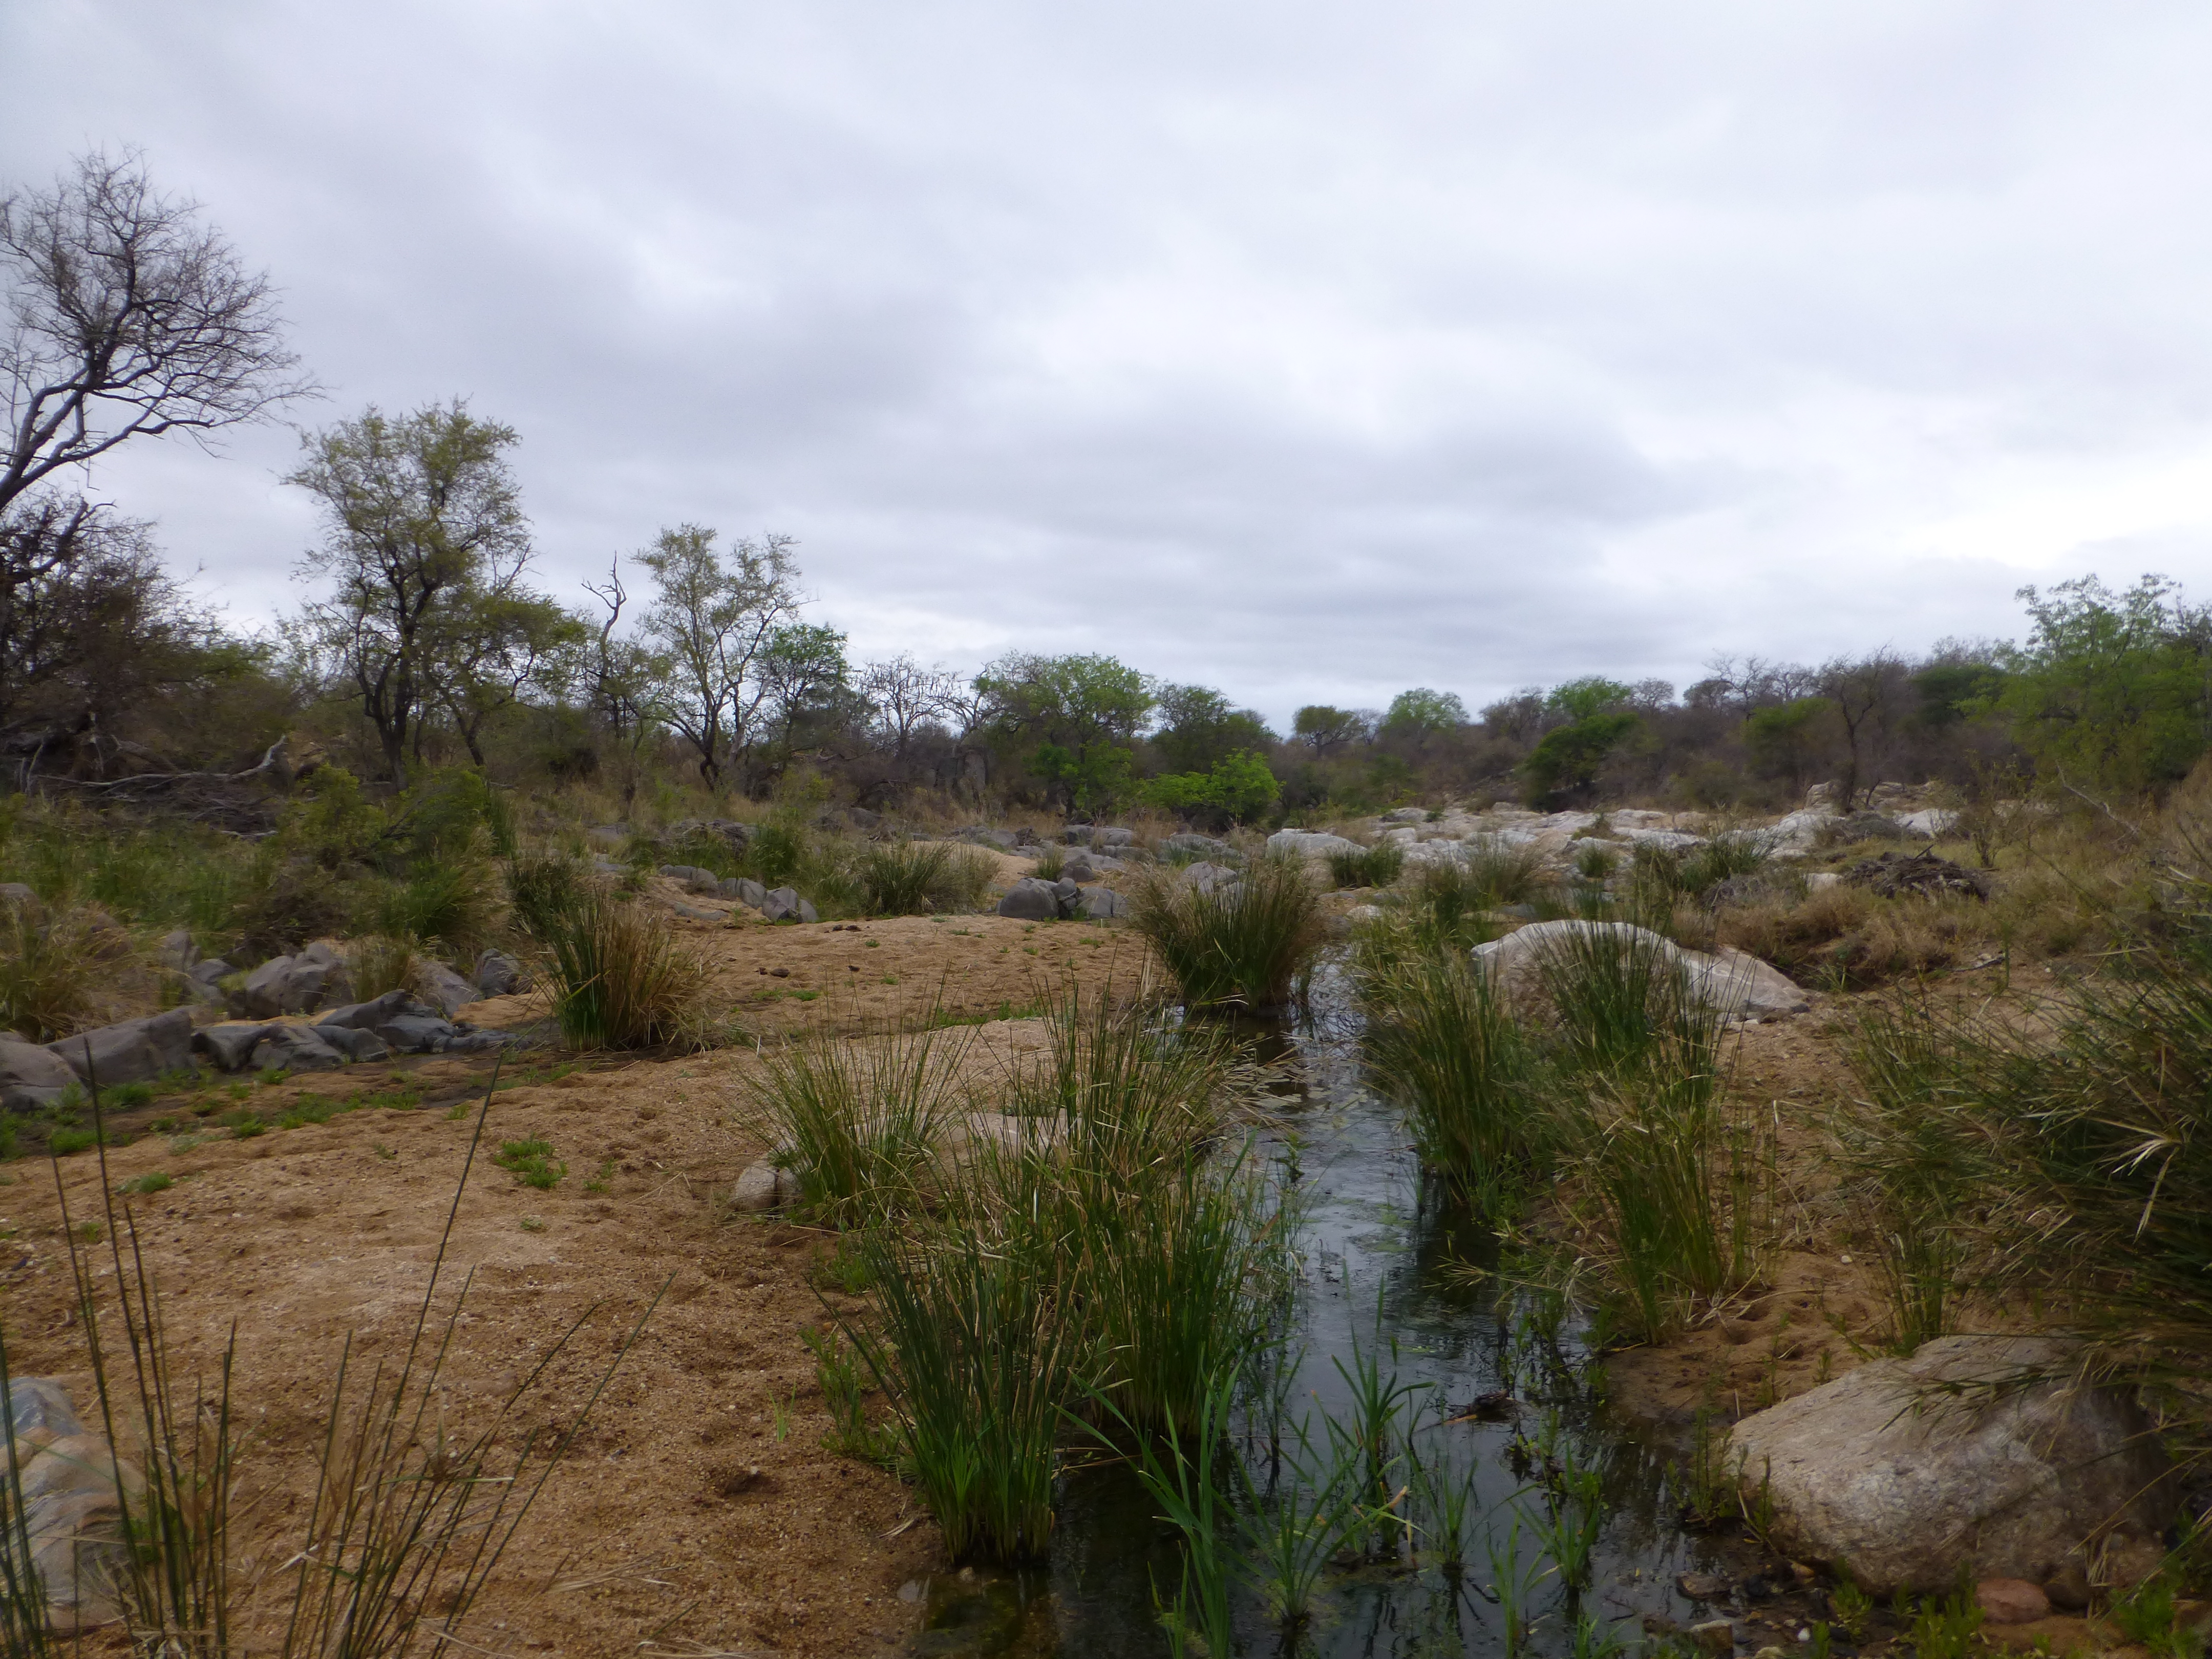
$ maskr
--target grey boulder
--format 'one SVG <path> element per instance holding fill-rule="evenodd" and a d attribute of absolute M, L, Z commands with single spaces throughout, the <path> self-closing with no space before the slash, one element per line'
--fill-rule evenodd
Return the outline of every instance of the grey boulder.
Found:
<path fill-rule="evenodd" d="M 748 878 L 737 878 L 723 882 L 718 888 L 719 894 L 757 910 L 761 908 L 766 902 L 767 890 L 762 882 Z"/>
<path fill-rule="evenodd" d="M 1684 950 L 1655 932 L 1632 924 L 1563 920 L 1534 923 L 1473 949 L 1473 957 L 1516 1000 L 1541 995 L 1545 969 L 1572 952 L 1595 947 L 1653 956 L 1659 968 L 1675 970 L 1692 999 L 1729 1018 L 1760 1018 L 1802 1012 L 1811 1006 L 1807 994 L 1766 963 L 1727 946 L 1712 954 Z"/>
<path fill-rule="evenodd" d="M 1358 854 L 1367 850 L 1358 843 L 1345 837 L 1318 832 L 1286 829 L 1269 836 L 1266 844 L 1267 852 L 1273 855 L 1326 858 L 1337 854 Z"/>
<path fill-rule="evenodd" d="M 332 1070 L 343 1064 L 343 1055 L 319 1036 L 314 1027 L 277 1023 L 266 1028 L 252 1050 L 249 1064 L 253 1069 L 281 1068 L 293 1072 Z"/>
<path fill-rule="evenodd" d="M 420 969 L 421 985 L 428 998 L 448 1018 L 467 1005 L 483 1000 L 483 994 L 477 985 L 442 963 L 428 963 Z"/>
<path fill-rule="evenodd" d="M 480 955 L 475 966 L 474 979 L 476 986 L 486 998 L 511 994 L 528 988 L 528 977 L 520 963 L 507 953 L 495 950 L 487 950 Z"/>
<path fill-rule="evenodd" d="M 107 1086 L 150 1079 L 190 1065 L 193 1021 L 189 1010 L 180 1008 L 81 1034 L 44 1045 L 67 1063 L 81 1079 Z"/>
<path fill-rule="evenodd" d="M 388 1059 L 392 1051 L 386 1042 L 372 1031 L 345 1026 L 319 1025 L 313 1029 L 319 1038 L 328 1046 L 354 1061 L 375 1061 Z"/>
<path fill-rule="evenodd" d="M 1231 868 L 1208 861 L 1202 860 L 1185 866 L 1182 878 L 1186 884 L 1196 887 L 1201 893 L 1211 896 L 1225 889 L 1233 889 L 1240 879 L 1239 872 Z"/>
<path fill-rule="evenodd" d="M 352 1004 L 331 1010 L 315 1023 L 318 1027 L 343 1026 L 374 1031 L 390 1019 L 406 1013 L 429 1014 L 434 1011 L 416 1002 L 405 989 L 394 989 L 368 1001 Z"/>
<path fill-rule="evenodd" d="M 1063 866 L 1062 875 L 1066 879 L 1083 884 L 1093 882 L 1098 879 L 1098 871 L 1088 859 L 1079 858 L 1070 861 Z"/>
<path fill-rule="evenodd" d="M 188 977 L 210 988 L 219 984 L 220 981 L 236 971 L 231 964 L 221 958 L 210 958 L 193 964 L 188 971 Z"/>
<path fill-rule="evenodd" d="M 702 867 L 678 865 L 659 866 L 659 875 L 678 881 L 694 891 L 713 891 L 720 879 L 714 872 Z"/>
<path fill-rule="evenodd" d="M 1183 831 L 1166 836 L 1158 844 L 1167 853 L 1192 853 L 1209 857 L 1224 857 L 1234 855 L 1234 848 L 1226 842 L 1197 832 Z"/>
<path fill-rule="evenodd" d="M 794 889 L 787 886 L 767 891 L 759 908 L 765 919 L 773 922 L 791 918 L 809 924 L 819 920 L 814 906 L 799 896 Z"/>
<path fill-rule="evenodd" d="M 182 973 L 191 969 L 198 957 L 190 930 L 179 927 L 164 935 L 154 952 L 158 965 Z"/>
<path fill-rule="evenodd" d="M 1015 882 L 1001 899 L 997 908 L 997 914 L 1003 916 L 1034 921 L 1055 921 L 1060 914 L 1059 900 L 1052 884 L 1033 877 L 1025 877 Z"/>
<path fill-rule="evenodd" d="M 0 1037 L 0 1109 L 30 1110 L 53 1103 L 76 1079 L 76 1075 L 66 1061 L 48 1048 L 9 1037 Z"/>
<path fill-rule="evenodd" d="M 1128 905 L 1122 896 L 1113 890 L 1102 885 L 1088 888 L 1082 895 L 1082 914 L 1091 920 L 1103 920 L 1119 917 L 1126 913 Z"/>
<path fill-rule="evenodd" d="M 220 1070 L 232 1073 L 246 1067 L 256 1045 L 274 1025 L 263 1022 L 219 1023 L 201 1028 L 192 1034 L 191 1048 L 210 1059 Z"/>
<path fill-rule="evenodd" d="M 1134 839 L 1134 831 L 1127 828 L 1116 826 L 1103 826 L 1097 829 L 1092 836 L 1091 844 L 1097 848 L 1109 849 L 1129 845 Z"/>
<path fill-rule="evenodd" d="M 274 957 L 255 968 L 231 999 L 232 1012 L 244 1018 L 265 1020 L 284 1013 L 307 1012 L 317 1006 L 338 975 L 339 963 L 315 959 L 304 951 L 301 955 Z"/>
<path fill-rule="evenodd" d="M 1901 1590 L 1941 1594 L 1960 1579 L 2014 1578 L 2050 1587 L 2052 1600 L 2079 1606 L 2099 1561 L 2105 1583 L 2133 1584 L 2155 1568 L 2165 1553 L 2160 1538 L 2177 1514 L 2179 1493 L 2150 1420 L 2130 1395 L 2079 1381 L 2069 1346 L 2050 1339 L 1958 1336 L 1928 1342 L 1909 1358 L 1878 1360 L 1818 1389 L 1741 1420 L 1731 1431 L 1725 1455 L 1746 1489 L 1771 1508 L 1771 1543 L 1794 1560 L 1847 1565 L 1859 1585 L 1880 1598 Z"/>
<path fill-rule="evenodd" d="M 743 1213 L 764 1213 L 795 1202 L 801 1194 L 800 1182 L 793 1172 L 779 1168 L 765 1158 L 749 1166 L 739 1176 L 731 1193 L 731 1207 Z"/>

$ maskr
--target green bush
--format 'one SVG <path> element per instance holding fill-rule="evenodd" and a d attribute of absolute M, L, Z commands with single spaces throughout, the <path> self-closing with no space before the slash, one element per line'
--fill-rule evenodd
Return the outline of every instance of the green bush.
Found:
<path fill-rule="evenodd" d="M 1402 847 L 1395 842 L 1385 842 L 1376 846 L 1330 854 L 1328 861 L 1333 883 L 1338 889 L 1389 886 L 1397 880 L 1403 869 L 1405 856 Z"/>
<path fill-rule="evenodd" d="M 861 844 L 843 864 L 850 895 L 860 914 L 873 916 L 941 914 L 979 909 L 996 871 L 995 860 L 979 849 L 940 843 L 889 842 Z"/>
<path fill-rule="evenodd" d="M 591 875 L 584 862 L 554 850 L 519 853 L 505 863 L 505 878 L 512 915 L 516 924 L 532 939 L 544 939 L 551 936 L 563 919 L 586 902 L 594 888 Z"/>

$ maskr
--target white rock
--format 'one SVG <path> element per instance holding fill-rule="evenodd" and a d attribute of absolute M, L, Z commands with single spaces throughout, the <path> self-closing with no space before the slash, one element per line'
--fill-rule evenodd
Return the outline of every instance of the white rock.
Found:
<path fill-rule="evenodd" d="M 777 1168 L 770 1160 L 763 1158 L 749 1166 L 739 1176 L 732 1191 L 732 1206 L 742 1213 L 762 1213 L 785 1206 L 799 1198 L 800 1188 L 797 1177 L 790 1171 Z"/>
<path fill-rule="evenodd" d="M 2074 1358 L 2064 1345 L 2046 1339 L 1957 1336 L 1926 1343 L 1911 1358 L 1880 1360 L 1735 1425 L 1724 1451 L 1742 1484 L 1772 1506 L 1771 1542 L 1793 1559 L 1848 1565 L 1861 1587 L 1880 1598 L 1901 1589 L 1940 1594 L 1966 1575 L 2047 1583 L 2076 1577 L 2093 1536 L 2117 1583 L 2134 1583 L 2156 1565 L 2178 1504 L 2165 1456 L 2146 1415 L 2126 1394 L 2068 1381 L 2014 1385 L 2023 1375 L 2065 1375 Z"/>
<path fill-rule="evenodd" d="M 1730 1018 L 1756 1018 L 1802 1012 L 1810 1006 L 1808 994 L 1769 964 L 1729 946 L 1712 955 L 1683 950 L 1658 933 L 1631 924 L 1563 920 L 1529 924 L 1498 939 L 1474 947 L 1473 954 L 1516 996 L 1534 991 L 1544 957 L 1576 936 L 1613 939 L 1623 949 L 1649 950 L 1684 972 L 1691 992 L 1701 1005 L 1717 1009 Z"/>
<path fill-rule="evenodd" d="M 1958 821 L 1959 814 L 1954 811 L 1939 808 L 1926 808 L 1900 816 L 1896 820 L 1909 836 L 1934 840 L 1949 833 Z"/>
<path fill-rule="evenodd" d="M 1357 853 L 1365 850 L 1357 842 L 1344 837 L 1320 832 L 1285 829 L 1269 836 L 1266 844 L 1267 851 L 1271 854 L 1323 858 L 1340 853 Z"/>

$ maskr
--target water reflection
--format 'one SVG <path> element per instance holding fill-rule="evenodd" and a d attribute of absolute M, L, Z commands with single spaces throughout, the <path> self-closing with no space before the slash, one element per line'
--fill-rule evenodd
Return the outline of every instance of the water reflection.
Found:
<path fill-rule="evenodd" d="M 1322 1659 L 1425 1659 L 1425 1656 L 1556 1656 L 1575 1651 L 1577 1620 L 1633 1638 L 1644 1616 L 1692 1617 L 1674 1579 L 1711 1563 L 1717 1545 L 1680 1531 L 1665 1490 L 1666 1465 L 1679 1450 L 1607 1414 L 1579 1322 L 1534 1318 L 1529 1301 L 1467 1269 L 1496 1267 L 1497 1241 L 1424 1183 L 1396 1111 L 1366 1087 L 1359 1060 L 1360 1017 L 1340 963 L 1317 971 L 1310 1014 L 1297 1024 L 1247 1023 L 1255 1056 L 1280 1065 L 1276 1122 L 1261 1133 L 1259 1152 L 1299 1197 L 1303 1227 L 1279 1375 L 1254 1389 L 1233 1444 L 1263 1495 L 1281 1490 L 1301 1425 L 1310 1446 L 1328 1446 L 1327 1418 L 1351 1420 L 1363 1362 L 1419 1389 L 1424 1422 L 1453 1419 L 1421 1437 L 1439 1476 L 1471 1486 L 1467 1549 L 1457 1569 L 1442 1562 L 1434 1537 L 1397 1537 L 1367 1558 L 1340 1557 L 1327 1575 L 1318 1613 L 1302 1631 L 1286 1634 L 1255 1592 L 1240 1586 L 1234 1601 L 1240 1653 Z M 941 1576 L 929 1582 L 917 1653 L 1116 1659 L 1169 1653 L 1154 1597 L 1171 1594 L 1181 1570 L 1177 1540 L 1127 1467 L 1112 1465 L 1069 1474 L 1048 1561 L 1021 1571 Z M 1605 1514 L 1584 1594 L 1571 1590 L 1538 1544 L 1543 1522 L 1559 1510 L 1540 1485 L 1564 1471 L 1594 1470 Z M 1508 1623 L 1523 1627 L 1522 1640 L 1508 1644 Z"/>

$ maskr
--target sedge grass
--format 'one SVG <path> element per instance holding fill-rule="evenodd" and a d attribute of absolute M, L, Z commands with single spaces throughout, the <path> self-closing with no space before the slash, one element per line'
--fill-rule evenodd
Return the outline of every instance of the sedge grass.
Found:
<path fill-rule="evenodd" d="M 837 1226 L 862 1225 L 922 1207 L 933 1186 L 939 1143 L 954 1117 L 969 1104 L 961 1074 L 969 1033 L 924 1023 L 918 1030 L 858 1041 L 812 1032 L 765 1058 L 739 1112 L 739 1123 L 798 1175 L 806 1206 L 818 1218 Z"/>
<path fill-rule="evenodd" d="M 592 891 L 552 915 L 543 937 L 556 1020 L 565 1039 L 578 1048 L 616 1049 L 645 1048 L 677 1040 L 692 1019 L 705 985 L 708 973 L 702 959 L 672 932 L 664 920 L 639 904 Z"/>
<path fill-rule="evenodd" d="M 1368 1073 L 1378 1088 L 1404 1107 L 1421 1160 L 1484 1216 L 1505 1219 L 1515 1214 L 1553 1162 L 1555 1120 L 1541 1099 L 1539 1058 L 1490 977 L 1457 952 L 1414 951 L 1388 967 L 1386 983 L 1366 982 L 1370 1017 L 1364 1040 Z"/>
<path fill-rule="evenodd" d="M 1396 842 L 1385 842 L 1375 846 L 1331 854 L 1328 861 L 1333 884 L 1338 889 L 1379 888 L 1393 885 L 1401 874 L 1405 862 L 1404 848 Z"/>
<path fill-rule="evenodd" d="M 1254 1012 L 1285 1007 L 1326 938 L 1326 923 L 1301 860 L 1259 857 L 1251 860 L 1239 879 L 1205 891 L 1164 870 L 1134 888 L 1129 911 L 1132 927 L 1152 944 L 1188 1007 L 1237 1008 Z"/>
<path fill-rule="evenodd" d="M 1072 1308 L 1054 1293 L 1059 1276 L 1012 1236 L 997 1235 L 969 1219 L 909 1231 L 882 1227 L 858 1236 L 860 1250 L 878 1289 L 877 1322 L 847 1328 L 863 1362 L 896 1409 L 889 1431 L 901 1463 L 920 1486 L 953 1559 L 1018 1560 L 1042 1554 L 1051 1533 L 1062 1407 L 1078 1389 L 1087 1343 Z"/>

